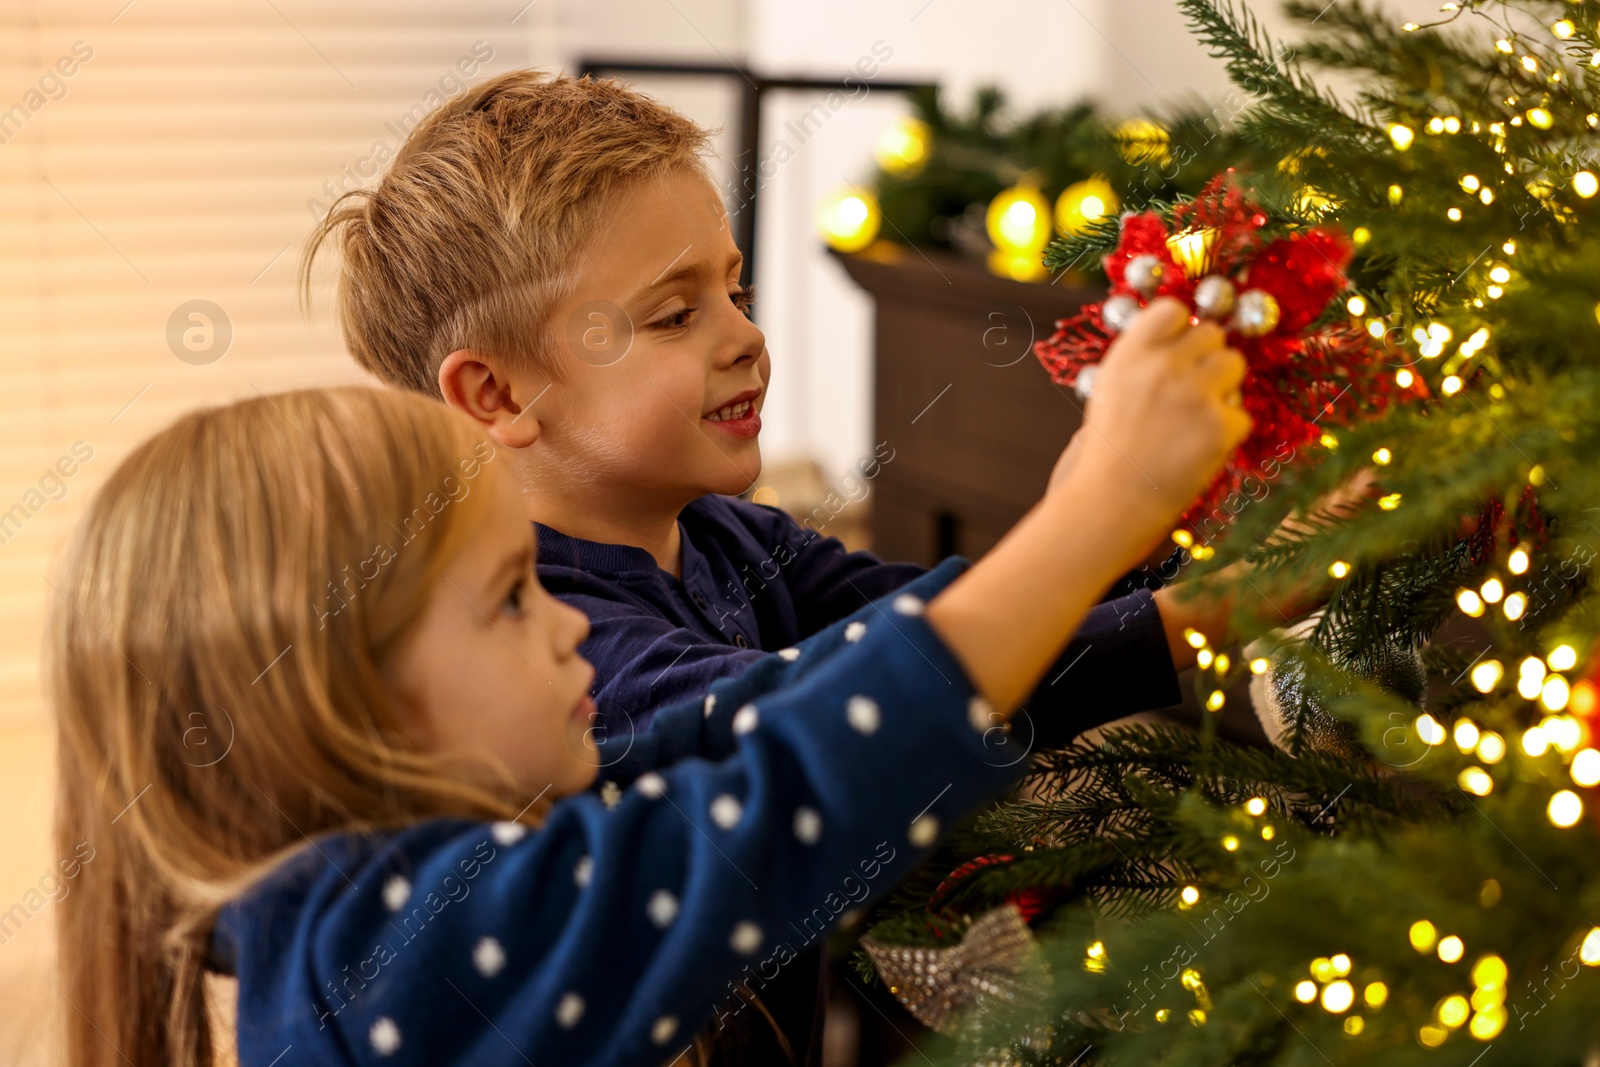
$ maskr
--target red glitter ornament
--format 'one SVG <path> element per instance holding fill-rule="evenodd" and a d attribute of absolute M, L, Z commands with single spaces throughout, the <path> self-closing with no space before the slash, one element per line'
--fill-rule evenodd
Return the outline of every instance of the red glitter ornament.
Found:
<path fill-rule="evenodd" d="M 960 882 L 984 868 L 1005 865 L 1016 861 L 1014 856 L 1003 855 L 980 856 L 955 869 L 938 885 L 929 903 L 930 919 L 927 925 L 940 937 L 955 925 L 961 913 L 946 903 Z M 1032 887 L 1004 894 L 1003 899 L 1017 907 L 1024 921 L 1030 923 L 1043 914 L 1066 892 L 1063 888 Z"/>
<path fill-rule="evenodd" d="M 1344 272 L 1353 248 L 1342 232 L 1320 226 L 1294 230 L 1270 227 L 1268 216 L 1248 198 L 1230 170 L 1212 179 L 1196 198 L 1172 209 L 1170 224 L 1154 211 L 1124 217 L 1120 245 L 1103 260 L 1112 297 L 1133 298 L 1142 306 L 1154 297 L 1171 296 L 1196 309 L 1195 288 L 1202 275 L 1225 277 L 1241 296 L 1254 289 L 1269 296 L 1276 307 L 1276 321 L 1225 320 L 1228 343 L 1244 355 L 1247 365 L 1240 401 L 1253 420 L 1252 432 L 1208 488 L 1183 516 L 1183 525 L 1208 533 L 1238 510 L 1217 506 L 1241 494 L 1246 485 L 1320 437 L 1325 429 L 1380 411 L 1403 394 L 1426 395 L 1419 375 L 1409 389 L 1400 387 L 1382 357 L 1384 348 L 1344 316 L 1313 328 L 1348 282 Z M 1102 360 L 1113 339 L 1101 302 L 1085 305 L 1078 315 L 1058 322 L 1053 336 L 1035 343 L 1033 350 L 1057 384 L 1074 386 L 1082 370 Z M 1140 292 L 1126 278 L 1128 263 L 1140 256 L 1153 256 L 1163 268 L 1154 291 Z M 1172 243 L 1185 236 L 1204 248 L 1200 269 L 1191 278 L 1174 254 Z"/>

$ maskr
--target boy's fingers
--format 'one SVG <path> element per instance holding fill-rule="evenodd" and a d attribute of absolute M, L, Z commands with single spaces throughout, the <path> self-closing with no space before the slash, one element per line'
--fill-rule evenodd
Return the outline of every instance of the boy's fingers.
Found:
<path fill-rule="evenodd" d="M 1241 353 L 1232 348 L 1218 348 L 1204 353 L 1196 363 L 1196 370 L 1207 384 L 1224 394 L 1235 391 L 1239 388 L 1247 370 L 1247 364 Z"/>
<path fill-rule="evenodd" d="M 1200 358 L 1223 347 L 1226 335 L 1222 327 L 1212 322 L 1203 322 L 1183 330 L 1167 344 L 1172 354 L 1178 360 L 1192 360 Z"/>

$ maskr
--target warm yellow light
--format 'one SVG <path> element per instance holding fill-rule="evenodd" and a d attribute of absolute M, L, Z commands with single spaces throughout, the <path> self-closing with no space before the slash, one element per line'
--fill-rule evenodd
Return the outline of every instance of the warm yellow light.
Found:
<path fill-rule="evenodd" d="M 1499 1006 L 1491 1006 L 1477 1012 L 1473 1017 L 1469 1025 L 1469 1032 L 1475 1039 L 1486 1042 L 1492 1040 L 1501 1033 L 1507 1020 L 1507 1014 L 1504 1008 Z"/>
<path fill-rule="evenodd" d="M 1536 758 L 1546 753 L 1550 746 L 1550 739 L 1542 727 L 1536 726 L 1524 731 L 1520 742 L 1524 752 L 1529 756 Z"/>
<path fill-rule="evenodd" d="M 1461 210 L 1457 207 L 1451 207 L 1446 211 L 1447 217 L 1450 221 L 1460 221 L 1462 214 Z"/>
<path fill-rule="evenodd" d="M 834 192 L 818 205 L 815 215 L 815 223 L 820 233 L 830 246 L 842 252 L 856 252 L 871 244 L 879 231 L 881 215 L 875 198 L 869 192 L 846 189 Z"/>
<path fill-rule="evenodd" d="M 1386 984 L 1380 981 L 1370 983 L 1364 988 L 1363 995 L 1364 1002 L 1371 1008 L 1380 1008 L 1386 1003 L 1388 992 Z"/>
<path fill-rule="evenodd" d="M 1462 379 L 1454 374 L 1445 378 L 1441 384 L 1441 391 L 1448 396 L 1460 391 L 1462 387 Z"/>
<path fill-rule="evenodd" d="M 1358 247 L 1364 246 L 1371 239 L 1371 232 L 1367 227 L 1361 226 L 1357 226 L 1351 233 L 1352 243 Z"/>
<path fill-rule="evenodd" d="M 1529 123 L 1539 129 L 1549 129 L 1553 124 L 1553 116 L 1549 110 L 1541 107 L 1537 107 L 1528 110 L 1526 114 Z"/>
<path fill-rule="evenodd" d="M 1420 920 L 1412 924 L 1409 930 L 1409 939 L 1413 948 L 1420 952 L 1426 951 L 1433 946 L 1436 935 L 1436 928 L 1429 920 Z"/>
<path fill-rule="evenodd" d="M 1372 457 L 1374 462 L 1379 465 L 1386 465 L 1391 462 L 1393 455 L 1390 449 L 1386 447 L 1381 447 L 1374 452 Z"/>
<path fill-rule="evenodd" d="M 1338 446 L 1338 438 L 1330 432 L 1324 431 L 1319 438 L 1319 445 L 1330 450 L 1336 450 Z"/>
<path fill-rule="evenodd" d="M 1441 1026 L 1429 1024 L 1421 1026 L 1418 1030 L 1418 1041 L 1427 1048 L 1435 1048 L 1442 1044 L 1449 1036 L 1449 1030 Z"/>
<path fill-rule="evenodd" d="M 1477 592 L 1469 589 L 1462 589 L 1457 592 L 1456 602 L 1460 610 L 1467 615 L 1475 618 L 1481 616 L 1484 612 L 1484 604 Z"/>
<path fill-rule="evenodd" d="M 1479 191 L 1478 196 L 1481 203 L 1488 205 L 1494 202 L 1495 197 L 1492 189 L 1485 187 Z"/>
<path fill-rule="evenodd" d="M 1585 787 L 1600 785 L 1600 752 L 1593 748 L 1584 748 L 1575 754 L 1569 771 L 1575 784 Z"/>
<path fill-rule="evenodd" d="M 1092 959 L 1102 959 L 1106 956 L 1105 947 L 1102 941 L 1096 941 L 1088 946 L 1086 950 L 1086 955 Z"/>
<path fill-rule="evenodd" d="M 1492 284 L 1486 287 L 1486 294 L 1492 299 L 1497 299 L 1504 295 L 1504 291 L 1501 286 Z"/>
<path fill-rule="evenodd" d="M 1474 687 L 1481 693 L 1487 693 L 1493 690 L 1503 676 L 1504 672 L 1503 667 L 1498 660 L 1487 660 L 1479 663 L 1471 671 L 1471 680 Z"/>
<path fill-rule="evenodd" d="M 1480 738 L 1475 750 L 1477 755 L 1482 761 L 1491 765 L 1497 763 L 1504 757 L 1506 750 L 1505 740 L 1500 735 L 1492 731 L 1485 731 Z"/>
<path fill-rule="evenodd" d="M 1367 305 L 1363 297 L 1359 295 L 1352 295 L 1347 301 L 1346 306 L 1349 313 L 1354 316 L 1360 316 L 1365 313 Z"/>
<path fill-rule="evenodd" d="M 930 127 L 920 119 L 907 116 L 897 120 L 886 127 L 878 139 L 875 151 L 876 159 L 883 169 L 893 175 L 906 177 L 914 175 L 922 169 L 928 158 L 932 139 Z"/>
<path fill-rule="evenodd" d="M 1315 982 L 1308 980 L 1303 980 L 1294 987 L 1294 996 L 1302 1003 L 1311 1003 L 1318 998 L 1318 987 Z"/>
<path fill-rule="evenodd" d="M 1100 219 L 1119 210 L 1120 201 L 1110 184 L 1103 178 L 1097 175 L 1066 187 L 1056 200 L 1054 211 L 1055 225 L 1061 233 L 1069 235 L 1078 233 Z"/>
<path fill-rule="evenodd" d="M 1560 828 L 1568 828 L 1573 826 L 1581 819 L 1583 812 L 1583 803 L 1577 794 L 1569 790 L 1561 790 L 1552 796 L 1547 807 L 1547 814 L 1551 823 Z"/>
<path fill-rule="evenodd" d="M 1202 649 L 1197 653 L 1196 661 L 1199 668 L 1205 669 L 1210 667 L 1214 658 L 1213 653 L 1208 649 Z"/>
<path fill-rule="evenodd" d="M 1200 893 L 1196 886 L 1190 885 L 1186 885 L 1180 893 L 1180 899 L 1183 904 L 1187 906 L 1193 906 L 1200 898 Z"/>
<path fill-rule="evenodd" d="M 1574 752 L 1582 745 L 1584 729 L 1577 719 L 1569 715 L 1552 715 L 1543 720 L 1540 726 L 1550 743 L 1561 752 Z"/>
<path fill-rule="evenodd" d="M 1504 603 L 1503 612 L 1509 620 L 1515 621 L 1520 618 L 1525 611 L 1527 604 L 1527 596 L 1520 592 L 1509 594 Z"/>
<path fill-rule="evenodd" d="M 1540 701 L 1546 709 L 1552 712 L 1559 712 L 1565 709 L 1570 698 L 1570 687 L 1565 678 L 1558 674 L 1553 674 L 1545 680 L 1540 692 Z"/>
<path fill-rule="evenodd" d="M 1449 935 L 1439 941 L 1436 951 L 1438 956 L 1443 962 L 1452 963 L 1459 961 L 1464 952 L 1464 944 L 1461 938 L 1455 935 Z"/>
<path fill-rule="evenodd" d="M 1537 61 L 1533 56 L 1527 55 L 1523 55 L 1520 61 L 1522 65 L 1527 71 L 1532 72 L 1537 70 Z"/>
<path fill-rule="evenodd" d="M 1354 989 L 1350 982 L 1342 978 L 1329 984 L 1322 990 L 1321 999 L 1322 1008 L 1330 1013 L 1339 1014 L 1348 1010 L 1354 1002 Z"/>
<path fill-rule="evenodd" d="M 1398 492 L 1382 495 L 1378 500 L 1378 504 L 1381 510 L 1392 511 L 1398 508 L 1402 501 L 1402 494 Z M 1401 385 L 1408 385 L 1410 382 L 1402 382 Z"/>
<path fill-rule="evenodd" d="M 1041 250 L 1050 239 L 1049 206 L 1042 193 L 1035 187 L 1028 185 L 1017 185 L 1002 191 L 992 199 L 986 213 L 986 229 L 996 248 L 1005 253 L 1035 253 Z"/>
<path fill-rule="evenodd" d="M 1502 244 L 1502 251 L 1509 255 L 1514 255 L 1516 251 L 1516 241 L 1509 239 Z"/>
<path fill-rule="evenodd" d="M 1494 783 L 1491 776 L 1480 767 L 1472 766 L 1462 770 L 1458 776 L 1458 784 L 1464 791 L 1476 796 L 1488 796 L 1493 790 Z"/>
<path fill-rule="evenodd" d="M 1397 150 L 1404 151 L 1410 147 L 1414 139 L 1414 130 L 1402 124 L 1392 124 L 1388 131 L 1390 138 Z"/>
<path fill-rule="evenodd" d="M 1500 265 L 1496 265 L 1489 271 L 1489 277 L 1495 282 L 1503 284 L 1510 280 L 1510 272 L 1508 268 Z"/>
<path fill-rule="evenodd" d="M 1569 703 L 1569 708 L 1572 713 L 1588 718 L 1593 715 L 1600 706 L 1600 694 L 1593 683 L 1583 680 L 1574 685 Z"/>
<path fill-rule="evenodd" d="M 1424 713 L 1415 720 L 1415 725 L 1422 741 L 1431 746 L 1436 746 L 1443 743 L 1447 735 L 1445 729 L 1431 714 Z"/>
<path fill-rule="evenodd" d="M 1197 649 L 1205 647 L 1208 642 L 1204 634 L 1192 628 L 1186 628 L 1183 634 L 1186 641 L 1190 646 Z"/>
<path fill-rule="evenodd" d="M 1223 674 L 1227 672 L 1230 664 L 1230 659 L 1226 653 L 1218 653 L 1215 658 L 1215 669 L 1218 674 Z"/>
<path fill-rule="evenodd" d="M 1476 175 L 1469 174 L 1461 176 L 1459 183 L 1464 190 L 1468 192 L 1476 192 L 1481 186 L 1481 181 Z"/>
<path fill-rule="evenodd" d="M 1232 852 L 1239 848 L 1240 842 L 1238 837 L 1230 834 L 1223 837 L 1221 842 L 1225 850 Z"/>
<path fill-rule="evenodd" d="M 1495 49 L 1504 54 L 1511 54 L 1514 50 L 1511 41 L 1504 39 L 1500 39 L 1495 42 Z"/>
<path fill-rule="evenodd" d="M 1562 671 L 1571 670 L 1577 663 L 1577 652 L 1570 644 L 1562 644 L 1555 649 L 1546 657 L 1546 661 L 1552 670 Z"/>
<path fill-rule="evenodd" d="M 1341 1026 L 1347 1035 L 1354 1036 L 1358 1035 L 1364 1031 L 1364 1021 L 1360 1015 L 1353 1015 L 1346 1018 Z"/>
<path fill-rule="evenodd" d="M 1441 1023 L 1452 1028 L 1458 1027 L 1467 1020 L 1470 1008 L 1467 999 L 1458 993 L 1444 998 L 1436 1007 L 1436 1016 Z"/>
<path fill-rule="evenodd" d="M 1193 535 L 1187 529 L 1176 529 L 1171 535 L 1172 541 L 1184 548 L 1189 548 L 1193 546 L 1194 542 Z"/>
<path fill-rule="evenodd" d="M 1269 666 L 1269 661 L 1263 657 L 1258 657 L 1250 661 L 1250 669 L 1252 674 L 1261 675 L 1265 673 Z"/>
<path fill-rule="evenodd" d="M 1402 388 L 1409 388 L 1413 383 L 1415 379 L 1413 373 L 1408 369 L 1403 368 L 1396 372 L 1396 384 Z"/>
<path fill-rule="evenodd" d="M 1498 955 L 1489 954 L 1479 958 L 1474 964 L 1471 973 L 1472 982 L 1478 986 L 1504 985 L 1509 973 L 1506 964 Z"/>
<path fill-rule="evenodd" d="M 1169 156 L 1170 134 L 1162 125 L 1148 119 L 1134 118 L 1123 122 L 1116 129 L 1114 134 L 1118 153 L 1126 162 L 1136 165 L 1149 162 L 1167 163 Z"/>
<path fill-rule="evenodd" d="M 1557 37 L 1563 39 L 1569 38 L 1575 33 L 1575 25 L 1570 19 L 1560 19 L 1551 26 L 1552 33 Z"/>
<path fill-rule="evenodd" d="M 1476 745 L 1480 735 L 1480 731 L 1476 724 L 1469 719 L 1464 718 L 1457 720 L 1452 731 L 1452 736 L 1458 747 L 1463 752 L 1471 751 Z"/>
<path fill-rule="evenodd" d="M 1348 954 L 1342 953 L 1338 953 L 1331 957 L 1329 961 L 1331 967 L 1334 974 L 1341 976 L 1348 975 L 1350 971 L 1352 963 L 1351 959 Z"/>
<path fill-rule="evenodd" d="M 1574 191 L 1581 197 L 1586 199 L 1595 196 L 1600 190 L 1600 178 L 1591 172 L 1585 170 L 1574 173 L 1573 180 Z"/>
<path fill-rule="evenodd" d="M 1351 569 L 1350 565 L 1344 561 L 1336 561 L 1328 567 L 1328 572 L 1330 576 L 1336 579 L 1341 579 L 1349 574 Z"/>
<path fill-rule="evenodd" d="M 1267 803 L 1265 799 L 1261 797 L 1253 797 L 1245 803 L 1244 807 L 1247 813 L 1253 816 L 1260 816 L 1266 811 Z"/>
<path fill-rule="evenodd" d="M 1217 230 L 1213 228 L 1187 232 L 1173 235 L 1167 238 L 1166 245 L 1171 255 L 1184 269 L 1187 276 L 1197 278 L 1208 272 L 1211 249 L 1217 237 Z"/>
<path fill-rule="evenodd" d="M 1503 585 L 1498 579 L 1490 578 L 1480 588 L 1480 595 L 1485 602 L 1490 604 L 1497 603 L 1503 598 L 1505 590 Z"/>
<path fill-rule="evenodd" d="M 1600 966 L 1600 926 L 1591 929 L 1580 946 L 1579 957 L 1582 963 L 1589 966 Z"/>

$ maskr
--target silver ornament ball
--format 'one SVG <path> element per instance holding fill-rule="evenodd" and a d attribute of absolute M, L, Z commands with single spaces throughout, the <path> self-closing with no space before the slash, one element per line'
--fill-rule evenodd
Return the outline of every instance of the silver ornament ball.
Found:
<path fill-rule="evenodd" d="M 1099 370 L 1099 364 L 1091 364 L 1080 369 L 1074 383 L 1074 387 L 1080 398 L 1087 400 L 1092 396 L 1094 382 Z"/>
<path fill-rule="evenodd" d="M 1148 254 L 1133 257 L 1125 266 L 1124 279 L 1127 284 L 1145 297 L 1152 297 L 1165 277 L 1165 266 L 1158 257 Z"/>
<path fill-rule="evenodd" d="M 1142 309 L 1140 304 L 1135 298 L 1125 295 L 1116 295 L 1108 298 L 1102 305 L 1102 318 L 1106 328 L 1112 334 L 1120 333 L 1127 328 Z"/>
<path fill-rule="evenodd" d="M 1197 309 L 1203 317 L 1218 320 L 1226 319 L 1233 311 L 1236 303 L 1236 288 L 1229 279 L 1221 275 L 1208 275 L 1197 282 L 1194 299 Z"/>
<path fill-rule="evenodd" d="M 1264 290 L 1252 289 L 1239 294 L 1232 322 L 1233 329 L 1247 336 L 1256 337 L 1268 334 L 1276 328 L 1280 319 L 1280 308 L 1275 298 Z"/>

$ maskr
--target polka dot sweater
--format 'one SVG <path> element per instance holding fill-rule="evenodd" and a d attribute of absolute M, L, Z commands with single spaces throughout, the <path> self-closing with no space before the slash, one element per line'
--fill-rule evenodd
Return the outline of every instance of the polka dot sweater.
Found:
<path fill-rule="evenodd" d="M 924 601 L 956 573 L 943 567 L 734 678 L 718 681 L 706 697 L 661 711 L 596 790 L 558 801 L 542 827 L 436 819 L 383 835 L 335 834 L 317 838 L 220 914 L 213 935 L 213 967 L 239 979 L 238 1044 L 242 1067 L 300 1064 L 458 1064 L 662 1065 L 673 1061 L 702 1026 L 740 1008 L 736 987 L 754 990 L 855 908 L 886 891 L 926 855 L 942 830 L 1016 783 L 1023 762 L 958 662 L 922 616 Z"/>

